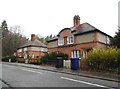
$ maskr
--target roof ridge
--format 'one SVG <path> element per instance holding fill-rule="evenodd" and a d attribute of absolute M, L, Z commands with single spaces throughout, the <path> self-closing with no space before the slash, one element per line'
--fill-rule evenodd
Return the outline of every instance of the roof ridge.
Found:
<path fill-rule="evenodd" d="M 87 22 L 80 24 L 82 25 L 86 24 L 94 29 L 94 30 L 85 31 L 86 32 L 80 32 L 83 33 L 91 31 L 95 31 L 95 30 L 98 31 L 110 37 L 111 37 L 111 36 L 104 32 L 100 30 L 94 26 Z M 78 28 L 79 30 L 80 25 Z M 78 33 L 77 32 L 77 34 L 78 34 Z"/>
<path fill-rule="evenodd" d="M 48 46 L 39 40 L 37 39 L 33 40 L 35 41 L 28 40 L 26 43 L 19 47 L 20 48 L 27 47 L 28 46 L 32 46 L 30 45 L 35 46 L 39 46 L 46 47 Z"/>
<path fill-rule="evenodd" d="M 46 46 L 46 44 L 45 44 L 39 40 L 37 39 L 34 40 L 37 41 Z"/>
<path fill-rule="evenodd" d="M 96 27 L 87 22 L 84 23 L 87 24 L 92 27 L 98 30 Z"/>

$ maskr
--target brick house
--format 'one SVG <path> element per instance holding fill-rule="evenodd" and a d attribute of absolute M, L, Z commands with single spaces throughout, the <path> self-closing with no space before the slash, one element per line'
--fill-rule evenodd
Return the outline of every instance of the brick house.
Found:
<path fill-rule="evenodd" d="M 28 40 L 25 44 L 18 48 L 17 53 L 16 52 L 17 56 L 22 57 L 25 59 L 28 58 L 35 58 L 33 59 L 38 58 L 39 58 L 43 56 L 47 51 L 47 46 L 37 39 L 36 38 L 35 34 L 31 34 L 31 40 Z"/>
<path fill-rule="evenodd" d="M 88 23 L 82 23 L 81 25 L 80 21 L 80 17 L 77 15 L 75 15 L 73 19 L 73 27 L 67 28 L 62 29 L 58 34 L 57 36 L 49 40 L 47 46 L 48 48 L 48 52 L 63 52 L 68 54 L 69 56 L 69 58 L 77 57 L 82 58 L 82 57 L 85 58 L 87 54 L 87 52 L 88 52 L 93 49 L 96 48 L 105 48 L 109 47 L 109 44 L 111 36 L 110 36 L 107 34 L 101 31 L 95 27 L 91 25 Z"/>

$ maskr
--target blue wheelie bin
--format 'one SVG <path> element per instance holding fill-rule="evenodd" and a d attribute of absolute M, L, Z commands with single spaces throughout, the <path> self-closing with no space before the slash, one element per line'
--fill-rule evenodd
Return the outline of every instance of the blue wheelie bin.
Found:
<path fill-rule="evenodd" d="M 71 69 L 76 70 L 80 69 L 79 68 L 79 58 L 71 58 Z"/>

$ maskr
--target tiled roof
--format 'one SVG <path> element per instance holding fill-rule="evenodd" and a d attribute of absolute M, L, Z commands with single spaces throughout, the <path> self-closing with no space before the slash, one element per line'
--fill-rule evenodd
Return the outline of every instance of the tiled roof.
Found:
<path fill-rule="evenodd" d="M 75 34 L 79 34 L 91 31 L 99 30 L 98 29 L 87 23 L 84 23 L 82 24 L 78 27 L 73 29 L 76 30 Z"/>
<path fill-rule="evenodd" d="M 44 47 L 48 47 L 40 41 L 36 39 L 33 41 L 30 40 L 28 41 L 22 46 L 20 48 L 31 46 Z"/>
<path fill-rule="evenodd" d="M 47 42 L 57 40 L 58 39 L 57 35 L 56 37 L 54 37 L 48 40 Z"/>
<path fill-rule="evenodd" d="M 74 28 L 75 32 L 74 35 L 77 35 L 90 32 L 96 31 L 104 34 L 110 37 L 111 37 L 111 36 L 107 34 L 96 28 L 88 23 L 84 23 L 79 26 L 80 27 Z"/>
<path fill-rule="evenodd" d="M 110 37 L 111 37 L 111 36 L 101 31 L 88 23 L 82 23 L 84 24 L 80 24 L 80 26 L 76 27 L 70 27 L 69 30 L 70 28 L 71 32 L 73 32 L 74 35 L 78 35 L 90 32 L 97 31 L 106 35 Z M 51 39 L 48 41 L 52 41 L 58 39 L 56 38 L 55 39 Z M 66 29 L 64 29 L 59 32 L 59 33 L 64 30 Z M 67 28 L 67 29 L 68 29 L 68 28 Z"/>

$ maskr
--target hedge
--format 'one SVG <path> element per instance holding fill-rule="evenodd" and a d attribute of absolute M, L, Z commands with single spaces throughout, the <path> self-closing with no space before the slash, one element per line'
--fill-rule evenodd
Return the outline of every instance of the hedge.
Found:
<path fill-rule="evenodd" d="M 28 63 L 31 64 L 38 64 L 36 65 L 41 64 L 38 58 L 36 59 L 30 58 L 26 59 L 22 58 L 17 58 L 17 62 L 20 63 L 25 63 L 26 60 L 28 60 Z"/>
<path fill-rule="evenodd" d="M 23 58 L 17 58 L 17 62 L 20 63 L 25 63 L 25 59 Z"/>
<path fill-rule="evenodd" d="M 15 56 L 8 56 L 10 57 L 6 57 L 2 58 L 2 61 L 7 62 L 9 62 L 9 59 L 11 59 L 11 62 L 16 62 L 17 61 L 17 57 Z"/>
<path fill-rule="evenodd" d="M 95 49 L 89 52 L 88 51 L 87 58 L 85 60 L 86 62 L 86 66 L 87 64 L 90 68 L 95 69 L 103 70 L 114 71 L 118 72 L 120 68 L 120 49 L 116 48 L 109 48 L 107 49 Z"/>

